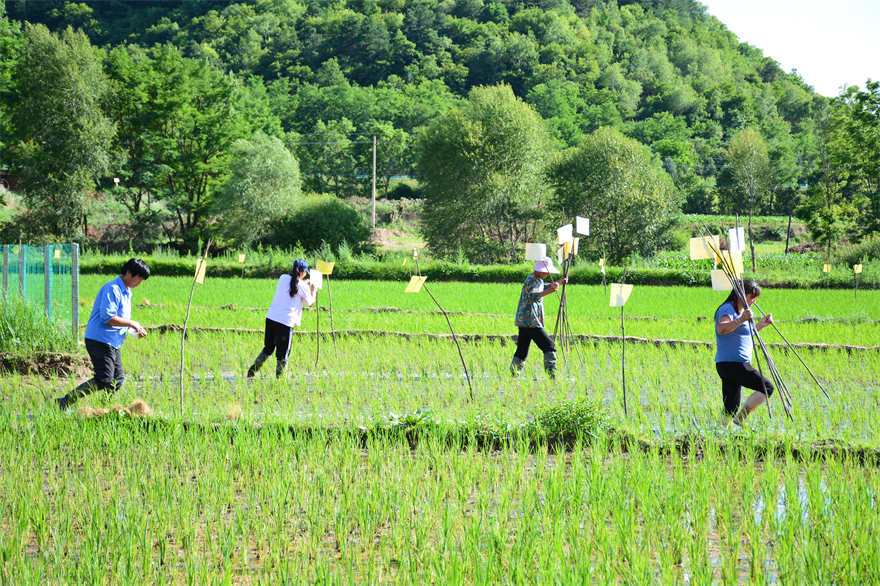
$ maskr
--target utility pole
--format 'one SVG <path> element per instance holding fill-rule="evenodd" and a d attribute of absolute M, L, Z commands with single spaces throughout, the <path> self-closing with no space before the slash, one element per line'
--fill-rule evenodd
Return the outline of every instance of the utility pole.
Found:
<path fill-rule="evenodd" d="M 372 172 L 372 205 L 371 228 L 375 228 L 376 212 L 376 149 L 377 147 L 376 136 L 374 133 L 373 140 L 373 156 L 372 161 L 373 165 Z"/>

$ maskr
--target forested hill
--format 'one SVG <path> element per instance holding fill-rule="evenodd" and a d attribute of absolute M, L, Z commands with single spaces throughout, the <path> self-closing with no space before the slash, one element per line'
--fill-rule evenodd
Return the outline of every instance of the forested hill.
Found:
<path fill-rule="evenodd" d="M 646 0 L 602 3 L 591 0 L 488 1 L 480 0 L 401 0 L 99 1 L 71 2 L 20 0 L 7 2 L 8 17 L 21 21 L 39 22 L 58 32 L 69 26 L 83 30 L 94 44 L 107 48 L 124 47 L 133 55 L 158 44 L 177 46 L 185 57 L 203 59 L 242 78 L 252 93 L 268 102 L 265 122 L 268 132 L 325 133 L 329 127 L 372 134 L 380 122 L 409 133 L 467 94 L 473 86 L 507 83 L 546 120 L 559 147 L 576 145 L 597 127 L 614 125 L 685 169 L 692 165 L 720 166 L 720 150 L 735 131 L 750 125 L 760 129 L 778 166 L 799 167 L 813 158 L 811 140 L 813 112 L 826 102 L 796 75 L 784 72 L 770 56 L 743 42 L 694 0 Z"/>

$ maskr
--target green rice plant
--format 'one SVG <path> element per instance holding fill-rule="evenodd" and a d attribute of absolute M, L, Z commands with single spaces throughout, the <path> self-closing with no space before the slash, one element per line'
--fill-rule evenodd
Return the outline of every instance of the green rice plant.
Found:
<path fill-rule="evenodd" d="M 75 350 L 75 342 L 71 335 L 69 324 L 62 324 L 46 316 L 41 309 L 15 296 L 0 304 L 0 352 L 5 352 L 26 355 L 38 352 L 69 352 Z"/>

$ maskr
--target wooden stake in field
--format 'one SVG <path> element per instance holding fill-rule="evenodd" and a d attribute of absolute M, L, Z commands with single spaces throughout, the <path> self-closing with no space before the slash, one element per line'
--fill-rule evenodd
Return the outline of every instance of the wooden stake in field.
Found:
<path fill-rule="evenodd" d="M 238 261 L 241 265 L 241 278 L 243 279 L 244 275 L 245 259 L 245 254 L 239 254 L 238 257 Z"/>
<path fill-rule="evenodd" d="M 209 240 L 206 247 L 203 258 L 197 259 L 197 263 L 195 273 L 184 322 L 181 340 L 181 348 L 179 378 L 179 399 L 181 414 L 183 414 L 183 378 L 186 336 L 195 287 L 197 283 L 203 284 L 206 273 L 207 260 L 212 240 Z"/>
<path fill-rule="evenodd" d="M 826 275 L 826 292 L 829 288 L 830 284 L 830 275 L 831 265 L 827 263 L 823 264 L 823 271 Z"/>
<path fill-rule="evenodd" d="M 627 407 L 625 368 L 625 346 L 626 342 L 625 335 L 624 308 L 625 304 L 628 300 L 633 290 L 633 285 L 628 285 L 623 283 L 619 284 L 613 283 L 611 286 L 611 292 L 609 302 L 609 307 L 621 307 L 621 313 L 622 349 L 621 359 L 622 375 L 623 403 L 625 416 L 628 414 Z M 625 282 L 625 270 L 622 277 Z"/>
<path fill-rule="evenodd" d="M 316 357 L 315 368 L 317 368 L 319 360 L 320 354 L 320 311 L 318 303 L 318 294 L 320 290 L 316 289 L 315 294 L 315 304 L 314 302 L 316 313 Z M 313 268 L 317 263 L 317 257 L 315 252 L 313 260 Z"/>
<path fill-rule="evenodd" d="M 474 398 L 472 384 L 466 364 L 464 360 L 462 350 L 447 313 L 441 306 L 425 284 L 427 277 L 421 276 L 420 269 L 418 263 L 418 252 L 416 249 L 413 254 L 414 262 L 416 267 L 417 275 L 412 277 L 404 292 L 407 293 L 418 293 L 423 287 L 443 314 L 449 327 L 454 341 L 457 347 L 469 387 L 469 396 L 472 401 Z"/>

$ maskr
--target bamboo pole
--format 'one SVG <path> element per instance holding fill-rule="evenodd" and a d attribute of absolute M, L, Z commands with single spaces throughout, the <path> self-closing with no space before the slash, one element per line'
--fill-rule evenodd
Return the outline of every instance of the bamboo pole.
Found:
<path fill-rule="evenodd" d="M 463 355 L 460 344 L 449 319 L 448 314 L 440 305 L 439 303 L 430 291 L 426 284 L 423 284 L 424 289 L 429 295 L 443 314 L 451 331 L 453 339 L 457 347 L 458 351 L 467 379 L 470 399 L 474 399 L 472 384 L 471 380 Z M 421 277 L 420 269 L 418 264 L 418 260 L 414 259 L 415 265 L 416 263 L 417 274 Z"/>
<path fill-rule="evenodd" d="M 180 369 L 179 370 L 179 403 L 181 414 L 183 416 L 183 378 L 185 351 L 186 334 L 194 292 L 197 281 L 199 271 L 198 266 L 193 281 L 185 318 L 181 339 Z M 213 240 L 209 239 L 202 260 L 203 264 L 207 262 L 208 254 Z"/>
<path fill-rule="evenodd" d="M 315 368 L 317 369 L 320 356 L 320 312 L 318 302 L 317 303 L 319 290 L 316 290 L 315 293 L 315 303 L 314 303 L 316 311 L 316 355 Z M 317 256 L 315 252 L 314 257 L 313 267 L 315 267 L 317 262 Z"/>
<path fill-rule="evenodd" d="M 333 319 L 332 301 L 332 297 L 330 287 L 330 274 L 326 275 L 327 283 L 328 297 L 331 328 L 331 332 L 334 348 L 337 363 L 339 359 L 338 354 L 338 349 L 335 334 L 335 329 Z"/>
<path fill-rule="evenodd" d="M 771 323 L 776 331 L 795 355 L 822 391 L 826 398 L 831 399 L 827 391 L 817 379 L 810 369 L 803 360 L 793 345 L 785 337 L 774 323 Z M 764 311 L 755 303 L 755 307 L 764 315 L 766 315 Z"/>

